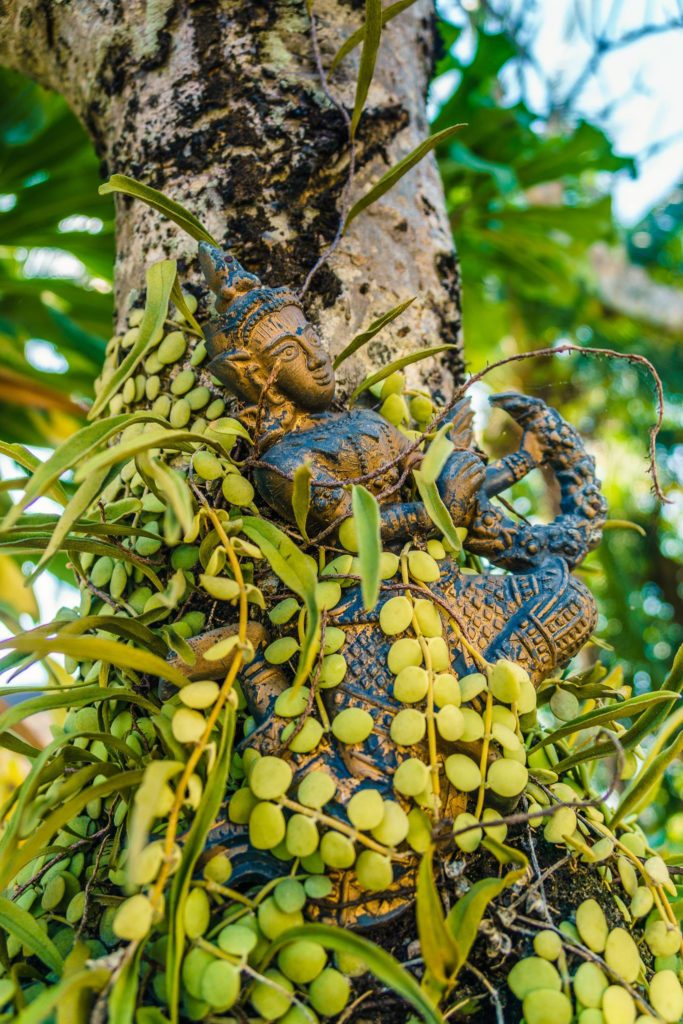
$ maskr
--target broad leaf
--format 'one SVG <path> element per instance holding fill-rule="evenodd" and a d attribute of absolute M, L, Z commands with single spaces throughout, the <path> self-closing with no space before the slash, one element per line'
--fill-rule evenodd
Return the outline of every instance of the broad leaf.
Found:
<path fill-rule="evenodd" d="M 46 461 L 38 464 L 26 486 L 23 496 L 8 513 L 2 525 L 5 530 L 15 523 L 28 506 L 41 496 L 49 493 L 64 473 L 78 465 L 94 450 L 108 441 L 126 427 L 139 422 L 153 422 L 164 424 L 164 420 L 155 414 L 147 412 L 141 412 L 133 415 L 126 413 L 100 420 L 83 428 L 58 447 Z"/>
<path fill-rule="evenodd" d="M 12 637 L 0 642 L 0 649 L 11 649 L 33 654 L 42 657 L 49 654 L 65 654 L 80 660 L 99 660 L 118 667 L 130 669 L 168 680 L 179 686 L 185 685 L 187 679 L 168 662 L 154 654 L 111 640 L 94 637 L 76 637 L 60 634 L 53 638 L 36 637 L 32 631 Z"/>
<path fill-rule="evenodd" d="M 643 711 L 653 705 L 676 698 L 677 694 L 672 691 L 656 691 L 652 693 L 642 694 L 622 702 L 615 702 L 606 706 L 600 707 L 581 715 L 544 736 L 529 752 L 530 754 L 569 735 L 573 734 L 587 728 L 602 726 L 614 721 L 637 716 Z"/>
<path fill-rule="evenodd" d="M 243 532 L 258 545 L 275 573 L 289 589 L 303 599 L 306 609 L 306 627 L 304 641 L 301 647 L 294 685 L 301 685 L 311 672 L 320 644 L 320 611 L 317 599 L 317 574 L 314 560 L 299 550 L 289 537 L 268 521 L 255 517 L 243 517 Z"/>

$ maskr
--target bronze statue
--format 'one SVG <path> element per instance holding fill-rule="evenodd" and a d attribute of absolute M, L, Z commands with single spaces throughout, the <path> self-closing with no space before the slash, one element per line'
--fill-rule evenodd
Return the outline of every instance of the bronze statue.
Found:
<path fill-rule="evenodd" d="M 596 606 L 590 593 L 569 571 L 599 542 L 606 511 L 593 464 L 575 430 L 540 400 L 509 393 L 491 399 L 524 428 L 520 450 L 489 465 L 473 445 L 470 405 L 460 401 L 452 411 L 452 435 L 456 446 L 437 482 L 455 525 L 467 527 L 466 548 L 510 572 L 503 574 L 464 574 L 456 560 L 441 562 L 441 578 L 429 588 L 442 613 L 452 671 L 461 676 L 478 669 L 472 648 L 489 663 L 505 657 L 524 665 L 535 685 L 568 663 L 590 636 L 596 621 Z M 293 473 L 306 457 L 311 469 L 313 486 L 311 519 L 316 529 L 327 530 L 352 512 L 346 481 L 362 476 L 380 503 L 384 547 L 411 539 L 418 544 L 438 534 L 421 501 L 401 500 L 401 483 L 423 458 L 400 431 L 370 408 L 345 409 L 335 402 L 334 372 L 328 355 L 295 294 L 286 288 L 265 288 L 231 256 L 201 242 L 200 259 L 205 278 L 217 297 L 218 317 L 205 329 L 210 370 L 243 404 L 238 415 L 254 432 L 259 461 L 253 475 L 259 494 L 282 520 L 294 522 L 291 502 Z M 348 799 L 367 784 L 393 797 L 391 776 L 407 753 L 390 740 L 389 729 L 399 707 L 386 661 L 390 642 L 377 625 L 381 608 L 397 591 L 383 587 L 377 607 L 364 611 L 358 586 L 351 586 L 327 620 L 344 630 L 347 672 L 339 686 L 321 691 L 329 719 L 348 706 L 371 709 L 375 728 L 365 742 L 349 748 L 327 733 L 311 754 L 288 753 L 296 776 L 322 763 L 339 783 L 332 814 L 343 820 Z M 287 721 L 274 714 L 275 699 L 292 680 L 262 657 L 273 631 L 254 621 L 249 632 L 257 654 L 244 673 L 241 685 L 257 728 L 245 742 L 264 753 L 288 751 L 280 735 Z M 551 524 L 539 525 L 513 521 L 490 500 L 540 465 L 550 467 L 559 483 L 561 513 Z M 355 891 L 351 872 L 340 872 L 335 900 L 326 912 L 339 913 L 339 903 L 352 905 L 341 916 L 357 924 L 369 925 L 396 912 L 406 903 L 395 892 L 380 897 Z M 242 829 L 227 822 L 214 828 L 211 841 L 244 849 L 234 860 L 238 876 L 282 874 L 282 864 L 248 849 Z M 220 663 L 204 661 L 201 651 L 237 628 L 231 624 L 192 641 L 198 656 L 190 678 L 216 677 L 225 669 Z M 443 813 L 450 818 L 466 808 L 467 796 L 451 789 L 442 796 Z M 462 746 L 440 741 L 440 757 Z M 410 883 L 411 867 L 395 884 L 399 888 Z"/>
<path fill-rule="evenodd" d="M 365 408 L 345 409 L 334 405 L 335 381 L 330 358 L 295 294 L 287 288 L 264 288 L 256 276 L 246 273 L 235 258 L 202 241 L 199 260 L 208 283 L 217 296 L 216 307 L 220 314 L 205 331 L 211 361 L 208 368 L 245 406 L 240 415 L 244 422 L 257 431 L 262 464 L 255 472 L 255 483 L 262 498 L 283 518 L 294 522 L 291 502 L 293 473 L 306 457 L 313 473 L 311 520 L 321 529 L 351 514 L 351 498 L 344 486 L 348 480 L 373 473 L 366 485 L 376 496 L 392 490 L 406 470 L 419 467 L 422 455 L 410 450 L 409 439 L 377 413 Z M 490 401 L 510 414 L 524 429 L 520 450 L 488 466 L 473 448 L 472 419 L 467 402 L 457 403 L 452 412 L 452 437 L 457 447 L 442 471 L 439 483 L 440 493 L 456 524 L 468 528 L 467 548 L 514 572 L 535 566 L 556 555 L 573 567 L 599 542 L 606 509 L 595 476 L 594 460 L 588 456 L 576 431 L 541 400 L 507 393 Z M 561 490 L 561 515 L 548 526 L 511 521 L 490 500 L 542 464 L 553 469 Z M 391 500 L 382 504 L 382 538 L 385 543 L 437 534 L 422 502 Z"/>

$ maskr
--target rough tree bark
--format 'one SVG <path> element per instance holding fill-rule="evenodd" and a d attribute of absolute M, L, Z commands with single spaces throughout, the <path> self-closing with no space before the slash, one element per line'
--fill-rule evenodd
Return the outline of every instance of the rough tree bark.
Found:
<path fill-rule="evenodd" d="M 322 92 L 314 60 L 304 0 L 125 0 L 114 5 L 98 0 L 19 0 L 0 4 L 0 61 L 62 93 L 88 129 L 103 164 L 103 174 L 126 173 L 161 189 L 192 209 L 215 235 L 268 283 L 298 286 L 336 231 L 348 163 L 348 142 L 342 117 Z M 354 379 L 415 347 L 459 340 L 459 282 L 440 180 L 434 159 L 426 159 L 351 228 L 335 258 L 316 275 L 309 293 L 309 306 L 334 353 L 373 318 L 411 295 L 419 298 L 395 327 L 384 332 L 346 372 Z M 433 4 L 422 0 L 386 26 L 374 82 L 359 134 L 355 197 L 428 134 L 424 102 L 433 50 Z M 192 281 L 195 244 L 155 213 L 120 197 L 117 201 L 116 293 L 119 322 L 144 280 L 144 266 L 165 254 L 181 259 Z M 323 60 L 328 66 L 341 41 L 361 23 L 362 12 L 354 0 L 317 0 L 315 8 Z M 427 363 L 412 372 L 445 394 L 463 369 L 458 351 L 439 367 Z M 335 95 L 352 108 L 359 49 L 339 67 L 331 82 Z"/>

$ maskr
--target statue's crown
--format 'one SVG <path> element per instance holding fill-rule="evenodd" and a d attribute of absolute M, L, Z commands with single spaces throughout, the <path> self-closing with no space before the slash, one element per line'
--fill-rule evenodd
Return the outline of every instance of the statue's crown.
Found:
<path fill-rule="evenodd" d="M 304 314 L 299 298 L 287 287 L 272 288 L 264 287 L 257 276 L 246 271 L 234 256 L 207 242 L 200 242 L 199 247 L 200 266 L 208 285 L 217 296 L 215 308 L 221 315 L 216 326 L 219 330 L 212 330 L 207 336 L 207 346 L 210 356 L 214 358 L 227 349 L 248 347 L 250 335 L 255 324 L 265 315 L 286 307 L 295 306 Z"/>

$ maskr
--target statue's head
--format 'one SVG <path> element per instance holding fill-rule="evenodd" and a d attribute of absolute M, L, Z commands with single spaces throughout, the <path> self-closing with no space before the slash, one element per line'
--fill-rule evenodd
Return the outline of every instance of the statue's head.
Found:
<path fill-rule="evenodd" d="M 318 411 L 325 409 L 334 398 L 335 380 L 331 361 L 315 329 L 306 319 L 301 303 L 295 294 L 287 288 L 264 288 L 258 277 L 246 272 L 234 257 L 205 242 L 199 244 L 200 264 L 208 285 L 217 296 L 216 309 L 220 315 L 205 328 L 207 348 L 211 360 L 208 369 L 240 398 L 251 403 L 257 402 L 267 381 L 272 378 L 274 389 L 301 410 Z M 270 378 L 277 364 L 276 377 Z"/>

